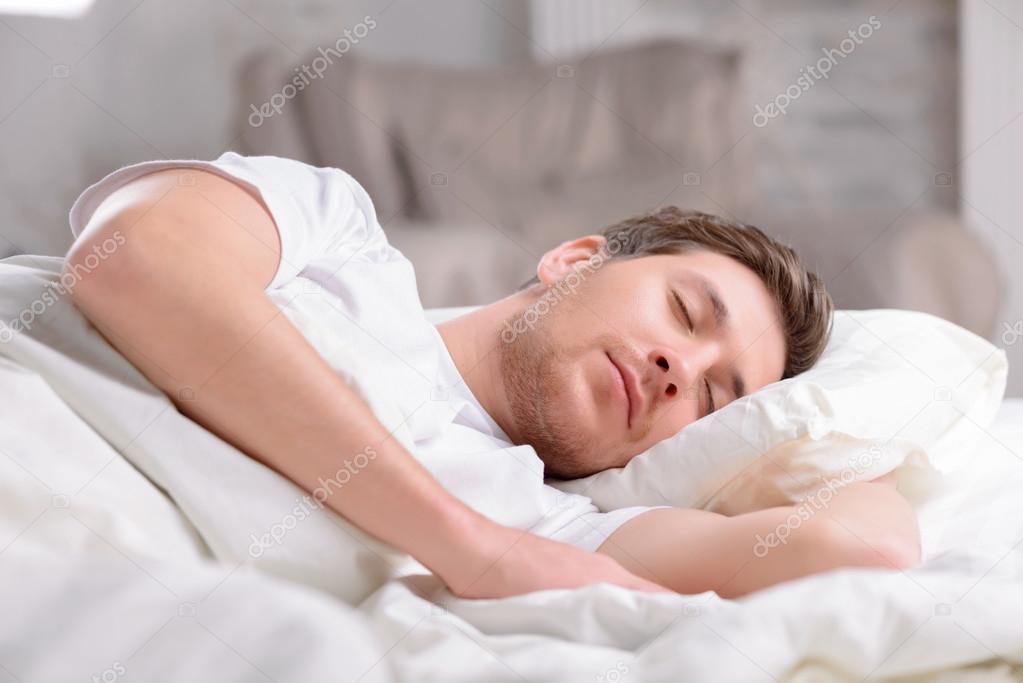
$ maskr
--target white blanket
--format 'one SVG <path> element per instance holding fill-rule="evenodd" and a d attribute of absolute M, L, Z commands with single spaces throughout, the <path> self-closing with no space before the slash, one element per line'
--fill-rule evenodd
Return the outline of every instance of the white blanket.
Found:
<path fill-rule="evenodd" d="M 1013 681 L 1013 665 L 1023 664 L 1023 414 L 1023 402 L 1010 402 L 976 453 L 974 467 L 954 479 L 947 493 L 920 510 L 927 561 L 909 572 L 843 570 L 789 582 L 733 602 L 712 595 L 650 596 L 603 585 L 574 591 L 550 591 L 501 600 L 468 601 L 455 598 L 401 557 L 324 510 L 297 523 L 256 558 L 250 539 L 281 521 L 301 491 L 188 420 L 104 341 L 62 296 L 50 296 L 60 260 L 18 256 L 0 264 L 0 323 L 0 349 L 0 591 L 6 614 L 0 621 L 0 682 L 73 680 L 358 681 L 838 681 Z"/>

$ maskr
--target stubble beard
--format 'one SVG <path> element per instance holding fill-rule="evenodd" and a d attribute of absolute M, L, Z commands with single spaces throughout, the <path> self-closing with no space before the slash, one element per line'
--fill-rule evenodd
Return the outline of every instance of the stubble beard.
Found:
<path fill-rule="evenodd" d="M 565 369 L 570 361 L 570 355 L 556 343 L 543 320 L 535 328 L 517 336 L 513 341 L 502 345 L 500 366 L 505 393 L 515 422 L 518 441 L 532 446 L 545 466 L 544 477 L 570 479 L 589 475 L 596 471 L 587 463 L 586 448 L 588 441 L 585 435 L 567 414 L 566 403 L 572 398 L 564 389 L 567 383 Z"/>

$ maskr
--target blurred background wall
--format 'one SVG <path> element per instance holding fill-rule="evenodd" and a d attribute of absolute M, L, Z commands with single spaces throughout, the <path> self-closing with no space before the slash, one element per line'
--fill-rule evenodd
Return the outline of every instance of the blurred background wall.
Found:
<path fill-rule="evenodd" d="M 491 64 L 528 57 L 528 47 L 492 8 L 502 5 L 446 0 L 425 4 L 404 0 L 389 9 L 386 2 L 303 0 L 288 3 L 242 0 L 98 0 L 83 16 L 73 19 L 0 14 L 0 148 L 4 162 L 0 171 L 0 251 L 62 253 L 69 243 L 65 214 L 79 192 L 104 174 L 127 163 L 154 158 L 214 158 L 231 147 L 237 134 L 239 109 L 238 70 L 248 56 L 266 50 L 295 65 L 315 46 L 336 41 L 335 33 L 368 15 L 380 18 L 378 29 L 357 47 L 358 53 L 468 65 Z"/>
<path fill-rule="evenodd" d="M 1023 242 L 1018 182 L 1022 145 L 1023 2 L 1018 0 L 744 1 L 444 0 L 440 1 L 98 0 L 76 19 L 0 13 L 0 253 L 63 253 L 69 243 L 66 212 L 81 189 L 121 165 L 152 158 L 214 158 L 223 152 L 277 153 L 350 170 L 369 190 L 392 240 L 414 260 L 427 305 L 484 303 L 529 277 L 538 255 L 564 238 L 670 202 L 758 224 L 793 245 L 825 276 L 840 307 L 907 307 L 936 312 L 1006 345 L 1015 367 L 1023 362 L 1023 278 L 1017 266 Z M 349 48 L 326 73 L 259 127 L 251 116 L 322 49 L 337 45 L 347 29 Z M 836 58 L 826 78 L 808 78 L 810 67 L 857 31 L 855 45 Z M 1016 368 L 1010 378 L 1010 394 L 1023 395 L 1023 372 Z M 754 116 L 785 101 L 784 114 Z"/>

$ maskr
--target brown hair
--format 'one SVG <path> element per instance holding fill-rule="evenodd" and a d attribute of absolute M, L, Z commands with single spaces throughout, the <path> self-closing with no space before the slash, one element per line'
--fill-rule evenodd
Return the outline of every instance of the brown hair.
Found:
<path fill-rule="evenodd" d="M 756 273 L 778 305 L 778 312 L 784 333 L 786 348 L 786 361 L 782 378 L 792 377 L 812 367 L 824 350 L 831 332 L 833 303 L 820 276 L 807 270 L 793 249 L 771 238 L 757 227 L 710 214 L 668 206 L 655 212 L 626 219 L 603 230 L 603 235 L 608 241 L 610 259 L 631 258 L 659 254 L 677 254 L 700 249 L 704 249 L 731 257 Z"/>

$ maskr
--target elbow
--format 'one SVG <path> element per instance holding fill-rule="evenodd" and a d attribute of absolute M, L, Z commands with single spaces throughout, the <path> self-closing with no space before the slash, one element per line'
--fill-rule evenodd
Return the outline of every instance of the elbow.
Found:
<path fill-rule="evenodd" d="M 882 562 L 876 566 L 884 568 L 891 568 L 901 570 L 908 570 L 920 564 L 922 553 L 918 534 L 901 536 L 897 534 L 892 534 L 888 537 L 880 540 L 876 554 Z"/>
<path fill-rule="evenodd" d="M 919 534 L 915 526 L 910 530 L 878 529 L 868 534 L 853 531 L 834 520 L 828 519 L 823 532 L 825 537 L 822 542 L 837 567 L 855 567 L 874 568 L 901 571 L 911 569 L 921 561 L 921 547 Z"/>

